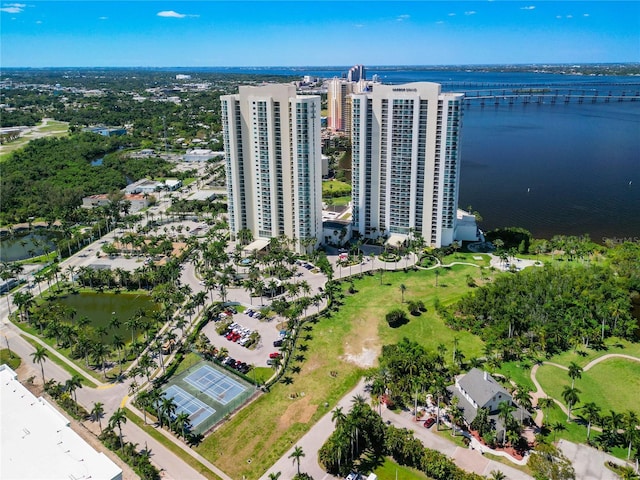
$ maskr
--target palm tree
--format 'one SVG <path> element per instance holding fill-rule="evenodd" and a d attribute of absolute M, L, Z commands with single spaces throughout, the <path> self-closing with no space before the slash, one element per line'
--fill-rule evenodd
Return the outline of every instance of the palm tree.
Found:
<path fill-rule="evenodd" d="M 637 427 L 639 422 L 638 417 L 635 412 L 629 411 L 624 414 L 623 424 L 624 424 L 625 431 L 624 435 L 626 440 L 628 443 L 628 453 L 627 460 L 629 460 L 631 455 L 632 444 L 638 435 Z"/>
<path fill-rule="evenodd" d="M 119 374 L 121 377 L 122 375 L 122 366 L 121 351 L 125 345 L 125 343 L 122 337 L 118 335 L 114 335 L 112 343 L 113 347 L 117 350 L 118 354 Z"/>
<path fill-rule="evenodd" d="M 83 387 L 82 382 L 82 377 L 77 374 L 73 374 L 72 378 L 66 381 L 65 384 L 66 389 L 73 395 L 73 399 L 77 404 L 76 390 Z"/>
<path fill-rule="evenodd" d="M 184 440 L 186 437 L 186 432 L 190 427 L 189 414 L 185 412 L 181 412 L 175 417 L 174 424 L 175 428 L 181 430 L 177 433 L 180 435 L 180 432 Z"/>
<path fill-rule="evenodd" d="M 404 284 L 400 284 L 399 288 L 401 292 L 401 303 L 404 303 L 404 295 L 407 289 L 406 285 Z"/>
<path fill-rule="evenodd" d="M 569 376 L 572 380 L 571 389 L 573 389 L 575 385 L 575 380 L 576 378 L 580 379 L 583 371 L 583 369 L 578 365 L 574 362 L 571 362 L 568 367 L 568 374 Z"/>
<path fill-rule="evenodd" d="M 48 352 L 44 347 L 40 346 L 36 346 L 36 350 L 30 354 L 33 358 L 33 363 L 39 363 L 41 367 L 42 379 L 43 385 L 45 384 L 45 380 L 44 371 L 43 365 L 48 357 Z"/>
<path fill-rule="evenodd" d="M 544 415 L 547 416 L 548 412 L 548 408 L 552 407 L 554 404 L 554 400 L 550 397 L 544 397 L 538 399 L 538 404 L 537 402 L 538 407 L 543 409 Z"/>
<path fill-rule="evenodd" d="M 507 478 L 505 474 L 501 471 L 497 470 L 492 470 L 490 473 L 490 480 L 507 480 Z"/>
<path fill-rule="evenodd" d="M 587 443 L 590 438 L 590 432 L 593 421 L 599 418 L 600 407 L 593 402 L 589 402 L 584 404 L 582 408 L 584 418 L 588 421 L 587 436 Z"/>
<path fill-rule="evenodd" d="M 268 475 L 268 479 L 271 480 L 278 480 L 281 475 L 281 472 L 277 472 L 275 473 L 271 473 Z"/>
<path fill-rule="evenodd" d="M 170 423 L 171 419 L 177 408 L 176 404 L 173 400 L 173 398 L 164 397 L 161 404 L 160 408 L 159 417 L 161 428 L 163 425 L 163 421 L 165 418 L 169 421 L 166 423 Z"/>
<path fill-rule="evenodd" d="M 582 392 L 579 389 L 567 386 L 565 386 L 562 393 L 563 398 L 567 404 L 568 408 L 568 413 L 567 422 L 571 421 L 571 413 L 572 407 L 576 405 L 579 401 L 579 397 L 578 394 Z"/>
<path fill-rule="evenodd" d="M 342 412 L 342 407 L 336 407 L 332 412 L 332 420 L 337 428 L 341 426 L 347 418 L 343 411 Z"/>
<path fill-rule="evenodd" d="M 499 418 L 503 420 L 504 424 L 503 441 L 504 444 L 506 437 L 506 431 L 509 424 L 509 420 L 514 409 L 514 406 L 508 401 L 504 401 L 499 403 L 498 407 L 499 413 Z"/>
<path fill-rule="evenodd" d="M 518 404 L 521 408 L 521 416 L 520 421 L 522 425 L 523 422 L 523 410 L 530 410 L 532 406 L 532 399 L 530 393 L 527 388 L 520 384 L 517 385 L 517 390 L 513 398 Z"/>
<path fill-rule="evenodd" d="M 104 404 L 101 402 L 95 402 L 93 407 L 91 411 L 91 414 L 95 422 L 96 420 L 99 424 L 100 430 L 102 434 L 101 419 L 101 418 L 104 413 Z"/>
<path fill-rule="evenodd" d="M 559 431 L 564 431 L 567 429 L 565 425 L 561 422 L 555 422 L 551 427 L 554 433 L 553 441 L 555 442 L 556 438 L 556 433 Z"/>
<path fill-rule="evenodd" d="M 293 459 L 293 463 L 296 464 L 297 462 L 297 474 L 300 475 L 300 459 L 305 456 L 305 454 L 300 446 L 296 446 L 293 451 L 289 456 L 288 458 L 292 458 Z"/>
<path fill-rule="evenodd" d="M 116 425 L 119 430 L 119 437 L 122 451 L 124 451 L 124 446 L 122 432 L 122 424 L 125 424 L 127 422 L 127 418 L 124 409 L 118 408 L 111 417 L 109 421 L 109 426 L 113 429 Z"/>

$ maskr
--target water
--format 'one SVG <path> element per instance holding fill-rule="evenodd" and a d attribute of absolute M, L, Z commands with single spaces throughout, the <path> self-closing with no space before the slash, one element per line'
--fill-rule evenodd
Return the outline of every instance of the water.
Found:
<path fill-rule="evenodd" d="M 106 338 L 107 342 L 111 342 L 114 334 L 121 336 L 125 342 L 130 342 L 132 331 L 125 326 L 125 322 L 136 315 L 137 310 L 141 309 L 146 313 L 145 317 L 150 317 L 152 312 L 157 310 L 158 306 L 154 303 L 148 295 L 132 294 L 86 293 L 78 293 L 54 300 L 76 310 L 76 321 L 86 315 L 91 321 L 90 325 L 94 328 L 101 326 L 107 328 L 108 334 Z M 114 330 L 108 327 L 111 319 L 115 315 L 121 322 L 120 327 Z M 139 335 L 143 332 L 138 328 L 135 335 Z"/>
<path fill-rule="evenodd" d="M 56 249 L 54 241 L 51 235 L 40 233 L 29 233 L 25 235 L 16 235 L 4 238 L 0 242 L 0 261 L 5 262 L 12 262 L 34 257 L 50 252 Z"/>
<path fill-rule="evenodd" d="M 594 241 L 602 242 L 604 238 L 634 238 L 640 242 L 640 103 L 589 104 L 523 105 L 491 107 L 470 106 L 465 109 L 462 139 L 462 164 L 459 203 L 463 208 L 470 204 L 484 216 L 483 228 L 519 226 L 529 229 L 536 237 L 548 238 L 556 234 L 589 234 Z"/>

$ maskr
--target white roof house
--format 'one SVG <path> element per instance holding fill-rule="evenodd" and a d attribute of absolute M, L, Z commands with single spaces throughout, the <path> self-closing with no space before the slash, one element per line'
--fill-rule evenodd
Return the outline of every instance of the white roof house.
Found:
<path fill-rule="evenodd" d="M 95 450 L 71 429 L 69 421 L 42 397 L 37 398 L 26 389 L 17 379 L 16 373 L 6 365 L 0 365 L 0 446 L 0 478 L 14 480 L 71 480 L 122 480 L 122 470 L 105 455 Z"/>

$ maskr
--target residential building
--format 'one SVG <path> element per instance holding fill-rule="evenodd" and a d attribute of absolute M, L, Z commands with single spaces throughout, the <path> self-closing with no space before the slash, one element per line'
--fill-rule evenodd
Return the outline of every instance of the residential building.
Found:
<path fill-rule="evenodd" d="M 373 84 L 372 91 L 351 94 L 352 110 L 352 183 L 353 229 L 363 236 L 373 238 L 384 235 L 393 246 L 419 233 L 428 245 L 438 247 L 449 245 L 455 240 L 472 240 L 476 238 L 477 228 L 472 228 L 475 237 L 469 238 L 469 228 L 466 216 L 464 238 L 456 233 L 457 208 L 460 171 L 460 134 L 462 118 L 463 93 L 442 93 L 439 83 L 419 82 L 400 85 Z"/>
<path fill-rule="evenodd" d="M 224 156 L 224 152 L 215 152 L 211 149 L 193 148 L 195 149 L 188 150 L 182 159 L 186 162 L 201 162 L 220 157 L 220 158 Z"/>
<path fill-rule="evenodd" d="M 264 240 L 284 235 L 294 240 L 294 249 L 300 252 L 309 247 L 316 247 L 321 233 L 321 172 L 320 97 L 313 95 L 297 96 L 294 84 L 269 84 L 262 86 L 240 86 L 238 94 L 222 96 L 222 120 L 227 179 L 229 225 L 233 238 L 237 238 L 239 231 L 250 231 L 255 240 Z"/>
<path fill-rule="evenodd" d="M 328 110 L 327 128 L 335 132 L 345 131 L 350 124 L 350 106 L 348 102 L 349 95 L 354 92 L 355 83 L 338 78 L 334 78 L 329 81 L 327 92 Z"/>
<path fill-rule="evenodd" d="M 447 388 L 451 395 L 458 398 L 458 406 L 462 411 L 466 423 L 470 425 L 477 415 L 478 409 L 485 408 L 489 411 L 489 419 L 494 422 L 497 431 L 504 428 L 498 414 L 500 403 L 505 402 L 516 407 L 512 414 L 517 421 L 530 421 L 531 417 L 529 413 L 514 404 L 511 394 L 488 373 L 477 368 L 473 368 L 468 373 L 457 378 L 454 385 Z"/>
<path fill-rule="evenodd" d="M 68 419 L 42 397 L 37 398 L 18 381 L 16 373 L 6 365 L 0 365 L 0 423 L 2 427 L 0 434 L 2 448 L 0 450 L 0 478 L 7 479 L 38 480 L 45 479 L 56 480 L 83 479 L 106 480 L 122 480 L 122 470 L 103 453 L 97 452 L 72 429 Z"/>

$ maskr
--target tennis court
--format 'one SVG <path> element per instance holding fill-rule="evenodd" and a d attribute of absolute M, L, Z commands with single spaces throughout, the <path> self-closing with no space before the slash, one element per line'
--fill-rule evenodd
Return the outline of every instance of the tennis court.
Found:
<path fill-rule="evenodd" d="M 208 365 L 204 365 L 185 378 L 185 381 L 220 404 L 226 405 L 232 401 L 244 392 L 246 388 L 230 377 L 219 371 L 214 369 Z"/>
<path fill-rule="evenodd" d="M 168 398 L 172 398 L 176 406 L 176 415 L 184 412 L 189 415 L 189 420 L 193 428 L 196 427 L 211 416 L 215 414 L 216 410 L 210 407 L 176 385 L 172 385 L 164 391 L 164 396 Z"/>
<path fill-rule="evenodd" d="M 256 388 L 251 384 L 240 377 L 209 361 L 201 361 L 170 379 L 164 392 L 165 396 L 172 397 L 178 406 L 176 414 L 183 412 L 189 413 L 193 432 L 204 434 L 228 415 L 240 407 L 256 393 Z"/>

